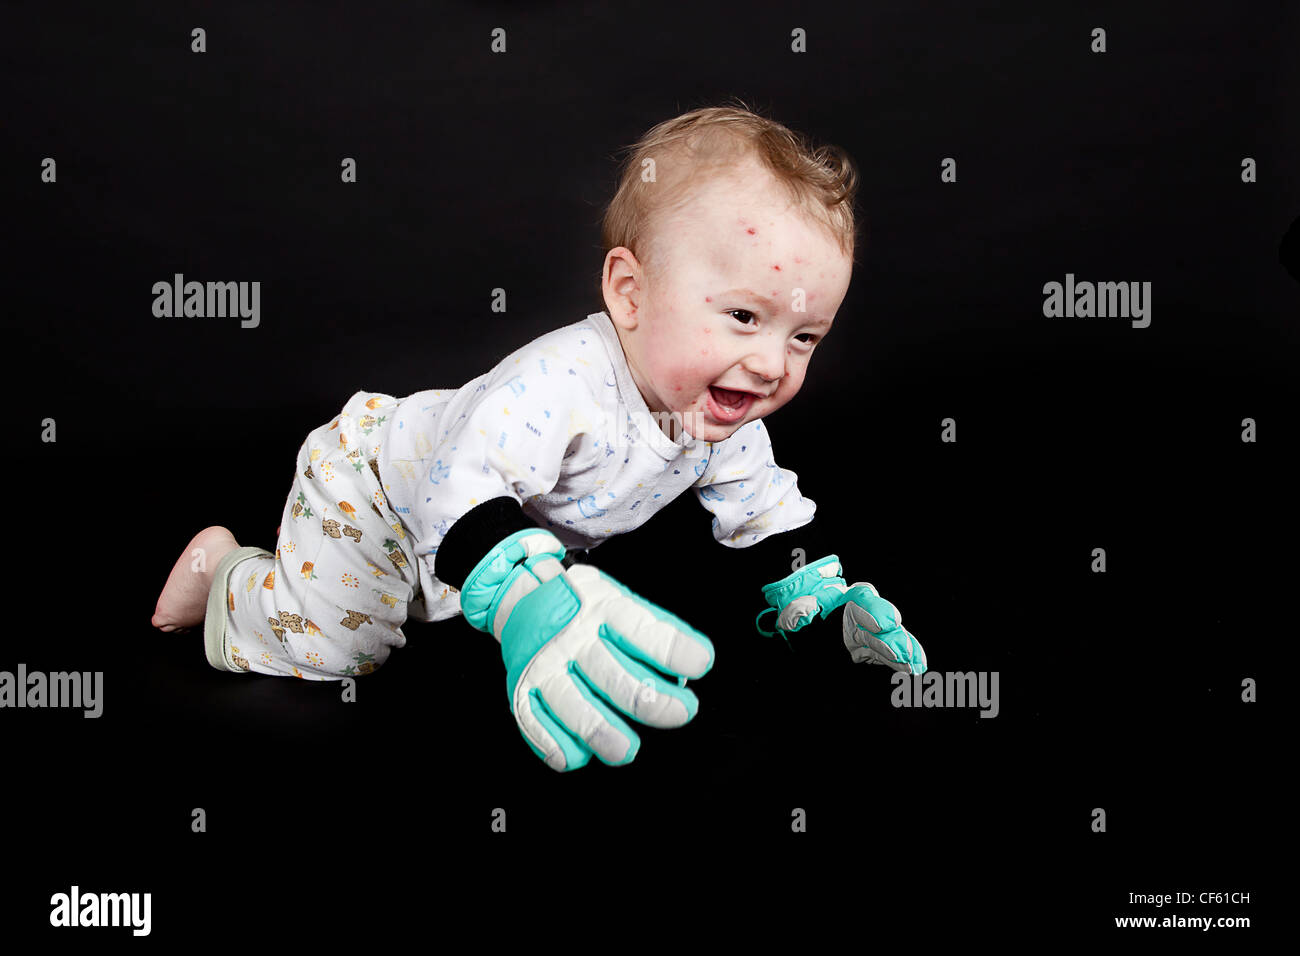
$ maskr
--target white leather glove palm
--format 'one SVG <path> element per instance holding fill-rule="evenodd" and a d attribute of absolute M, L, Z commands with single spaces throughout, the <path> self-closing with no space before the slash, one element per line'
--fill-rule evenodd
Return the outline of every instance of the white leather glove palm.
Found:
<path fill-rule="evenodd" d="M 493 632 L 500 641 L 507 670 L 507 690 L 518 727 L 532 750 L 556 771 L 568 771 L 584 766 L 593 755 L 608 765 L 628 764 L 637 754 L 641 740 L 619 713 L 648 726 L 674 729 L 690 721 L 698 710 L 698 697 L 683 686 L 685 679 L 701 677 L 711 668 L 715 654 L 710 641 L 679 618 L 639 596 L 594 566 L 578 564 L 565 569 L 560 560 L 566 551 L 557 538 L 542 529 L 531 529 L 508 537 L 473 570 L 461 594 L 461 608 L 472 625 Z M 677 685 L 663 675 L 678 678 Z"/>

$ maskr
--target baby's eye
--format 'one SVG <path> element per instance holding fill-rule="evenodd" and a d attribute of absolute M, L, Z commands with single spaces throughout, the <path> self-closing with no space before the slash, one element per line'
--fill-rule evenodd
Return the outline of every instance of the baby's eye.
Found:
<path fill-rule="evenodd" d="M 728 310 L 727 314 L 738 315 L 736 314 L 747 316 L 752 319 L 754 318 L 754 314 L 746 310 Z M 737 321 L 741 321 L 744 324 L 749 324 L 744 322 L 744 320 L 738 318 Z"/>
<path fill-rule="evenodd" d="M 817 335 L 810 333 L 803 333 L 796 337 L 797 339 L 805 340 L 803 344 L 814 345 L 819 340 Z"/>

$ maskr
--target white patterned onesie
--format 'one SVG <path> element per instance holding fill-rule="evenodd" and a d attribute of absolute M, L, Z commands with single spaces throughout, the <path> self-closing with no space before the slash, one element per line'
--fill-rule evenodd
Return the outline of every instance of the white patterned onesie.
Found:
<path fill-rule="evenodd" d="M 638 527 L 690 487 L 713 517 L 712 536 L 725 546 L 740 549 L 812 521 L 816 504 L 799 493 L 795 474 L 776 465 L 763 421 L 749 422 L 722 443 L 704 442 L 684 433 L 675 443 L 659 428 L 634 383 L 611 319 L 602 311 L 536 338 L 460 389 L 420 391 L 402 399 L 380 393 L 357 392 L 333 421 L 314 430 L 303 444 L 275 555 L 256 548 L 238 548 L 217 567 L 205 630 L 209 662 L 221 669 L 328 679 L 370 672 L 406 641 L 400 629 L 407 618 L 432 622 L 459 614 L 458 591 L 437 577 L 437 548 L 451 526 L 475 505 L 509 495 L 536 524 L 550 530 L 568 548 L 588 548 Z"/>

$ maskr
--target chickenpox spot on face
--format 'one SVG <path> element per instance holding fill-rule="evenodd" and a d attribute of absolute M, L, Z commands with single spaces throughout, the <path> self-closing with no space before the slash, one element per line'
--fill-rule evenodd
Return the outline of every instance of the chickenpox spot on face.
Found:
<path fill-rule="evenodd" d="M 781 268 L 779 264 L 773 264 L 772 268 L 776 271 L 781 271 Z"/>
<path fill-rule="evenodd" d="M 751 227 L 746 230 L 749 235 L 756 235 L 757 233 L 756 228 Z"/>
<path fill-rule="evenodd" d="M 706 296 L 705 300 L 706 302 L 707 303 L 712 301 L 711 297 Z"/>

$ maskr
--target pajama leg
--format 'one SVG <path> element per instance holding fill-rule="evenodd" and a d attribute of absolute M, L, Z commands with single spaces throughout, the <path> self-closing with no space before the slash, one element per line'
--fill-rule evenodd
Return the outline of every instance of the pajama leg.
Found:
<path fill-rule="evenodd" d="M 406 644 L 401 628 L 419 588 L 412 543 L 381 489 L 377 464 L 386 412 L 398 401 L 388 396 L 364 392 L 354 394 L 334 421 L 312 431 L 299 450 L 296 472 L 283 514 L 276 553 L 247 549 L 232 553 L 217 567 L 205 630 L 210 661 L 218 668 L 326 680 L 371 673 L 385 662 L 393 648 Z"/>
<path fill-rule="evenodd" d="M 268 571 L 274 568 L 275 555 L 255 547 L 241 547 L 229 552 L 217 565 L 209 594 L 204 625 L 205 649 L 208 663 L 216 669 L 237 672 L 250 670 L 247 660 L 240 655 L 240 650 L 231 644 L 232 628 L 228 617 L 236 609 L 230 582 L 233 570 L 240 565 L 250 570 L 260 567 Z"/>

